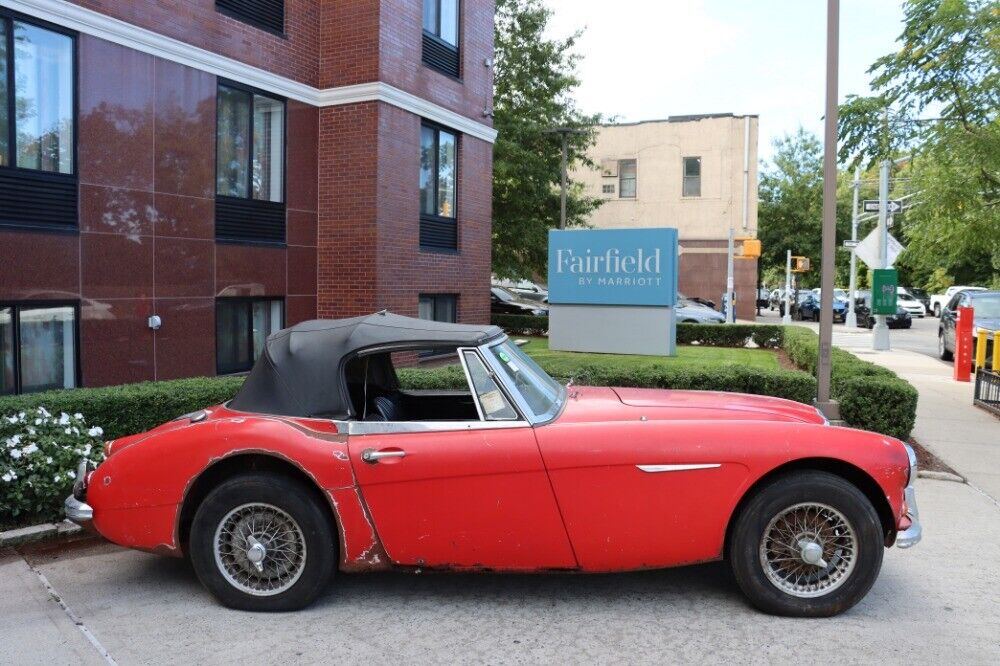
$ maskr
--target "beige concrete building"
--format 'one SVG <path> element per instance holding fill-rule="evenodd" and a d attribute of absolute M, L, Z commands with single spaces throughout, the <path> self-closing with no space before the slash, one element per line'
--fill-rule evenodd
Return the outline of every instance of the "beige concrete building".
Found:
<path fill-rule="evenodd" d="M 589 221 L 595 228 L 653 227 L 678 227 L 681 247 L 679 289 L 688 296 L 700 296 L 718 303 L 726 288 L 728 235 L 731 227 L 738 237 L 756 237 L 757 207 L 758 117 L 711 114 L 695 116 L 677 116 L 662 120 L 602 126 L 589 156 L 600 169 L 577 169 L 572 178 L 584 184 L 588 194 L 606 200 Z M 757 272 L 757 260 L 737 260 L 736 265 L 737 317 L 753 319 Z"/>

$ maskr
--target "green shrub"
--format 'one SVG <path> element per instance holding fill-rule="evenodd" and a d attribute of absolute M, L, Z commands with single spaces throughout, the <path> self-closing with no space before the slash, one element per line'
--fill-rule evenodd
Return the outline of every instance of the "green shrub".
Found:
<path fill-rule="evenodd" d="M 461 367 L 457 364 L 432 369 L 402 368 L 396 371 L 402 388 L 412 390 L 459 390 L 468 388 L 468 382 Z"/>
<path fill-rule="evenodd" d="M 678 323 L 677 328 L 677 344 L 693 344 L 717 347 L 731 347 L 736 348 L 745 347 L 752 342 L 760 348 L 773 349 L 781 347 L 784 341 L 784 327 L 779 325 L 761 325 L 733 324 L 729 325 Z"/>
<path fill-rule="evenodd" d="M 102 431 L 100 427 L 89 427 L 81 414 L 53 414 L 43 408 L 23 410 L 0 418 L 0 527 L 59 519 L 62 500 L 71 493 L 77 466 L 84 457 L 98 462 L 103 456 Z"/>
<path fill-rule="evenodd" d="M 233 397 L 243 381 L 243 376 L 231 377 L 197 378 L 97 388 L 74 389 L 27 394 L 0 398 L 0 417 L 43 407 L 54 413 L 82 414 L 86 422 L 103 428 L 105 438 L 112 439 L 148 430 L 183 414 L 226 401 Z"/>
<path fill-rule="evenodd" d="M 511 335 L 541 336 L 547 334 L 549 326 L 549 318 L 546 316 L 493 314 L 491 317 L 491 323 L 501 328 L 506 332 Z"/>
<path fill-rule="evenodd" d="M 890 370 L 863 360 L 842 349 L 832 348 L 831 394 L 833 398 L 839 401 L 842 418 L 851 426 L 884 434 L 906 441 L 913 429 L 916 417 L 917 390 Z M 799 367 L 815 376 L 818 363 L 818 336 L 810 330 L 800 327 L 787 327 L 784 348 L 790 359 Z"/>

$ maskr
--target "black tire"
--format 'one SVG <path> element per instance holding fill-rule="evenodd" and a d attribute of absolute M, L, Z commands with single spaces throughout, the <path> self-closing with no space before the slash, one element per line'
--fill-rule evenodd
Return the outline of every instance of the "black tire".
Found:
<path fill-rule="evenodd" d="M 933 309 L 933 313 L 934 317 L 939 318 L 941 317 L 941 307 L 939 304 L 935 304 Z"/>
<path fill-rule="evenodd" d="M 884 536 L 878 514 L 870 501 L 857 487 L 840 477 L 820 471 L 801 471 L 781 476 L 758 490 L 743 507 L 736 518 L 730 536 L 728 553 L 730 565 L 738 585 L 751 603 L 762 611 L 777 615 L 796 617 L 828 617 L 844 612 L 859 602 L 868 592 L 878 576 L 883 558 Z M 781 589 L 769 579 L 761 562 L 761 547 L 765 531 L 772 519 L 799 503 L 814 503 L 833 508 L 844 517 L 854 533 L 857 553 L 852 569 L 843 576 L 843 580 L 822 596 L 800 597 Z M 833 563 L 836 557 L 823 554 Z"/>
<path fill-rule="evenodd" d="M 321 505 L 310 490 L 295 480 L 278 474 L 248 473 L 228 479 L 212 491 L 199 506 L 192 523 L 189 549 L 191 562 L 200 581 L 224 606 L 240 610 L 277 612 L 292 611 L 306 607 L 323 592 L 333 577 L 338 557 L 334 526 L 328 508 Z M 267 596 L 256 596 L 237 587 L 226 578 L 215 558 L 215 537 L 221 523 L 233 510 L 248 504 L 260 504 L 275 507 L 292 519 L 304 540 L 305 552 L 297 579 L 286 590 Z"/>
<path fill-rule="evenodd" d="M 939 331 L 938 340 L 938 351 L 940 359 L 947 362 L 953 361 L 953 352 L 948 350 L 946 346 L 944 331 Z"/>

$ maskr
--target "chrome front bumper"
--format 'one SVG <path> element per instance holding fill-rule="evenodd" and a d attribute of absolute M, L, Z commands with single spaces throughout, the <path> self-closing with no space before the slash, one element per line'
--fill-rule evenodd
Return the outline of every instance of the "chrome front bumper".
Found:
<path fill-rule="evenodd" d="M 916 492 L 914 484 L 918 475 L 916 453 L 909 445 L 904 445 L 908 454 L 910 467 L 908 484 L 904 490 L 904 499 L 907 509 L 906 517 L 911 521 L 911 526 L 904 531 L 897 534 L 895 545 L 902 549 L 910 548 L 920 542 L 922 535 L 922 526 L 919 519 L 919 513 L 916 501 Z"/>
<path fill-rule="evenodd" d="M 91 506 L 86 503 L 79 500 L 71 494 L 64 502 L 64 511 L 67 519 L 82 526 L 87 526 L 93 521 L 93 510 Z"/>

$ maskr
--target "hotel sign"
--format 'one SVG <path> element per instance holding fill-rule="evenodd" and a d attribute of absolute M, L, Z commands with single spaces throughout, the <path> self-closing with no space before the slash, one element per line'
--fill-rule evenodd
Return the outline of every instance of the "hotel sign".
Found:
<path fill-rule="evenodd" d="M 549 260 L 548 283 L 550 304 L 655 306 L 666 307 L 676 305 L 678 240 L 677 230 L 672 228 L 645 228 L 641 229 L 576 230 L 551 230 L 549 234 Z"/>

